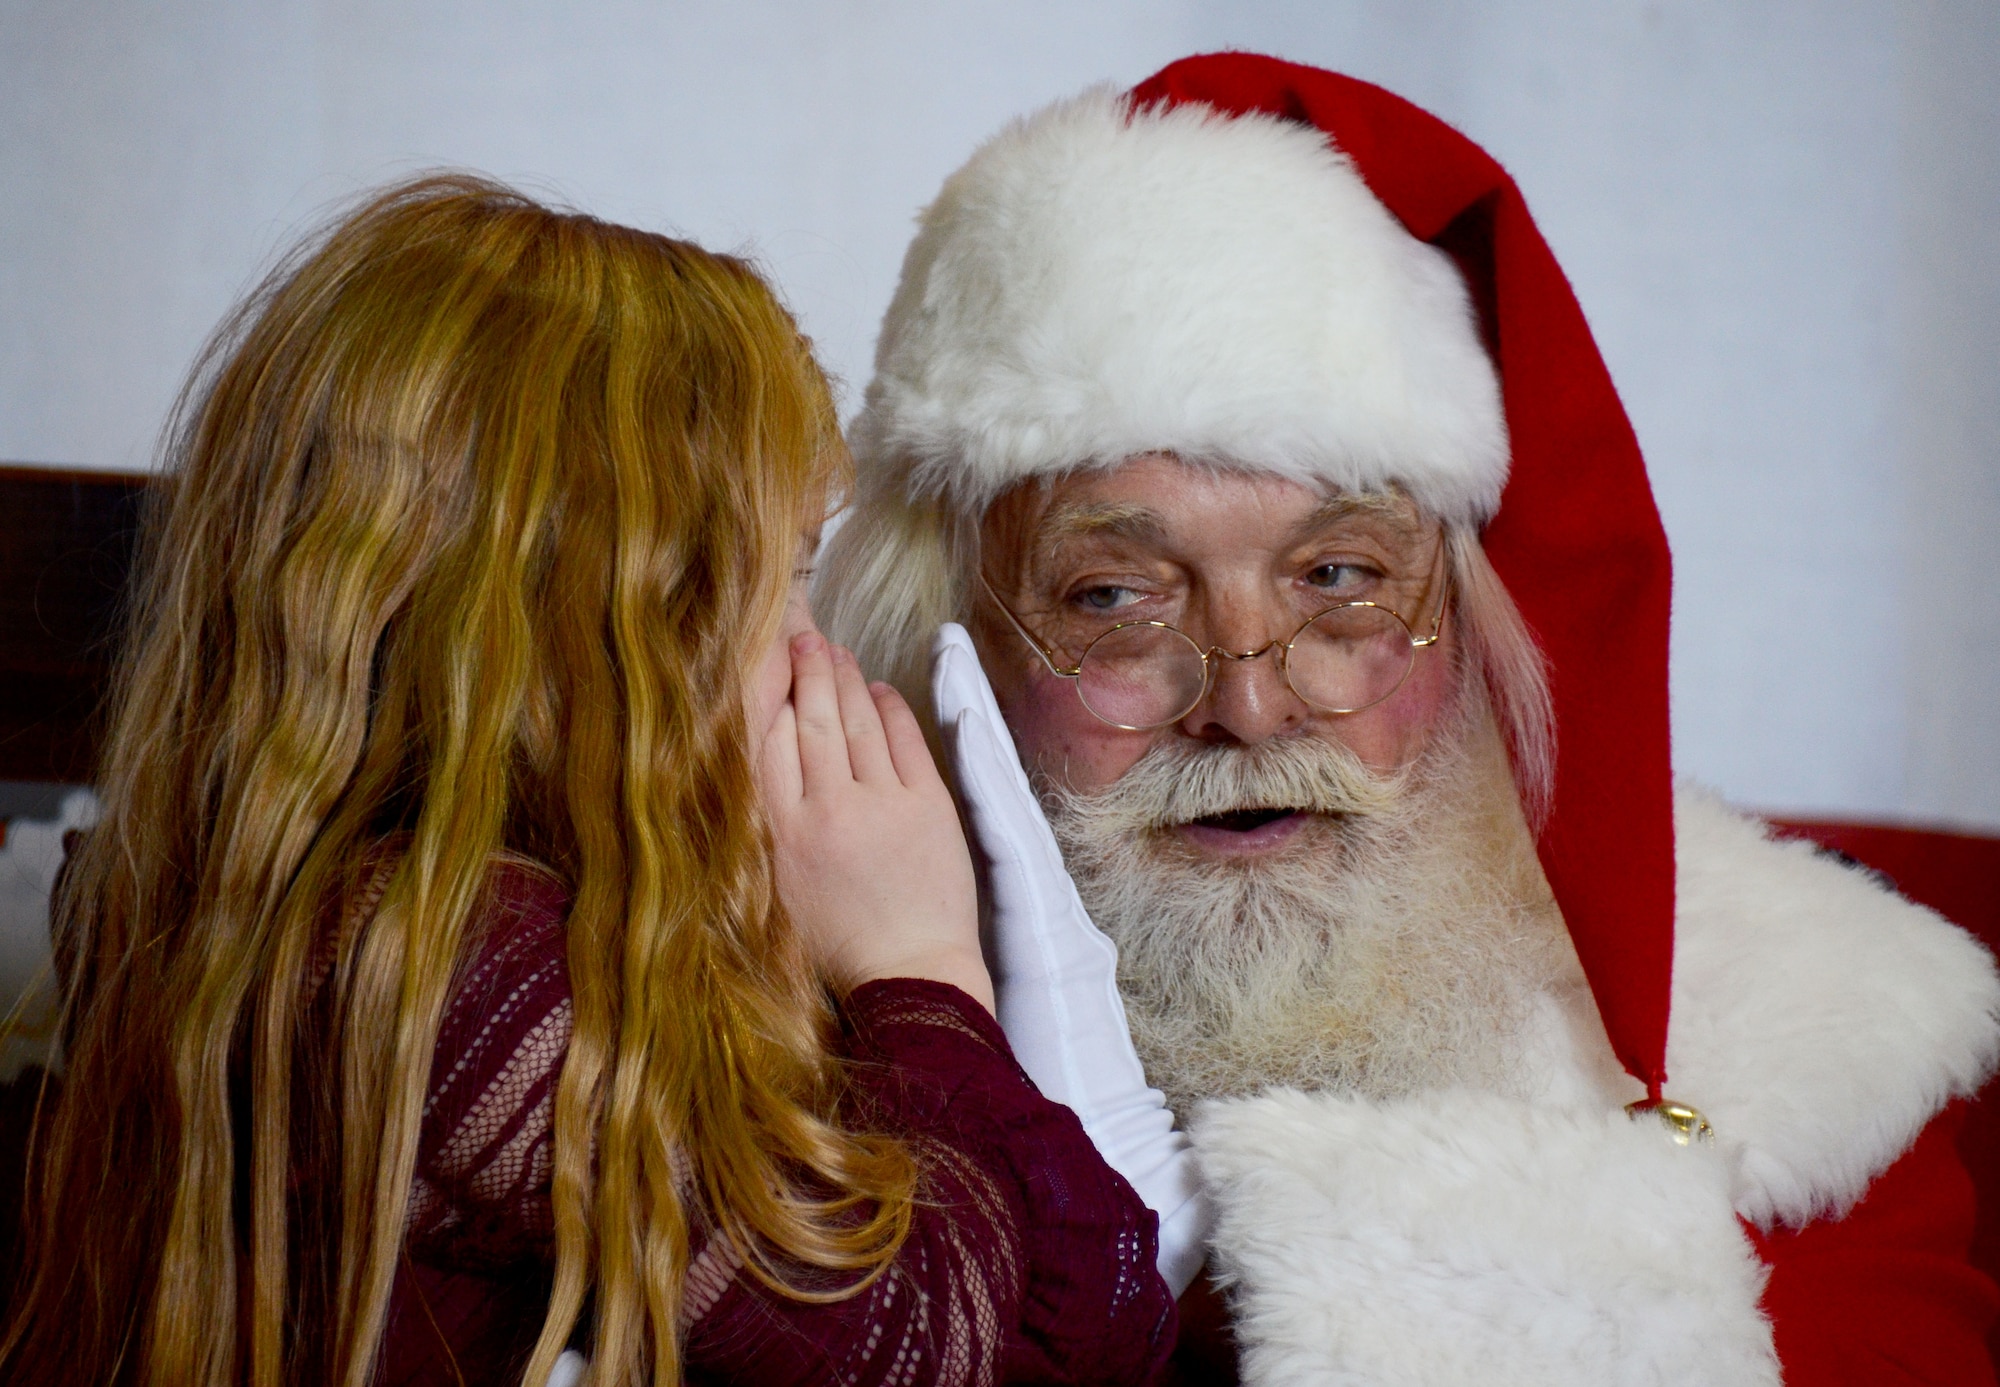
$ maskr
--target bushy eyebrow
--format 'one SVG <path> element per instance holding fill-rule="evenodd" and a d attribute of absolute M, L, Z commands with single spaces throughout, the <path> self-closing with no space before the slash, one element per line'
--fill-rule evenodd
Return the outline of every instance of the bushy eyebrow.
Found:
<path fill-rule="evenodd" d="M 1405 497 L 1393 493 L 1377 492 L 1342 493 L 1330 496 L 1301 521 L 1295 530 L 1296 537 L 1302 540 L 1311 538 L 1318 532 L 1359 517 L 1377 518 L 1387 521 L 1407 536 L 1414 536 L 1422 527 L 1421 520 Z"/>
<path fill-rule="evenodd" d="M 1037 524 L 1035 534 L 1035 550 L 1051 558 L 1062 545 L 1074 539 L 1104 535 L 1156 543 L 1165 539 L 1166 527 L 1158 514 L 1147 507 L 1133 502 L 1065 501 L 1050 507 Z"/>

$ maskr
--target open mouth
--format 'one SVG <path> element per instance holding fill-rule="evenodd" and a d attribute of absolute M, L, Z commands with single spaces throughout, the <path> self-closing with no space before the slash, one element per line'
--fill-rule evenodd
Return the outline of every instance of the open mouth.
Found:
<path fill-rule="evenodd" d="M 1207 816 L 1190 821 L 1192 826 L 1236 833 L 1247 833 L 1303 811 L 1293 808 L 1258 808 L 1238 810 Z"/>

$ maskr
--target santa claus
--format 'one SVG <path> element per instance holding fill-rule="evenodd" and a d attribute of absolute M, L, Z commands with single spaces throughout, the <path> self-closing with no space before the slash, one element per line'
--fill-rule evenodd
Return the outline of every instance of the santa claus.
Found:
<path fill-rule="evenodd" d="M 1981 947 L 1942 919 L 1670 778 L 1667 710 L 1669 559 L 1637 445 L 1572 294 L 1507 174 L 1461 134 L 1376 87 L 1316 70 L 1233 53 L 1178 62 L 1130 93 L 1096 92 L 1017 122 L 949 178 L 909 251 L 855 435 L 857 504 L 827 559 L 819 601 L 828 632 L 917 693 L 931 663 L 933 710 L 986 858 L 1002 1022 L 1038 1084 L 1077 1109 L 1100 1148 L 1159 1212 L 1168 1280 L 1224 1288 L 1246 1380 L 1268 1384 L 1990 1383 L 1982 1340 L 1995 1292 L 1964 1260 L 1972 1197 L 1952 1144 L 1957 1101 L 1977 1090 L 2000 1048 L 2000 981 Z"/>

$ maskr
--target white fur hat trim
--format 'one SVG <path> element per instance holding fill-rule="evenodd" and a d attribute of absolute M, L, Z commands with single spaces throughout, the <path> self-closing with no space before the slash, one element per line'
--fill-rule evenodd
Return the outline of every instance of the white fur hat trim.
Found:
<path fill-rule="evenodd" d="M 1201 106 L 1133 111 L 1107 88 L 1053 106 L 1008 128 L 977 151 L 923 215 L 877 345 L 876 375 L 852 434 L 862 471 L 976 511 L 1017 480 L 1159 451 L 1356 491 L 1398 483 L 1435 514 L 1478 523 L 1494 513 L 1507 472 L 1508 448 L 1497 377 L 1481 342 L 1467 291 L 1450 257 L 1405 232 L 1320 132 L 1266 116 L 1227 117 Z"/>

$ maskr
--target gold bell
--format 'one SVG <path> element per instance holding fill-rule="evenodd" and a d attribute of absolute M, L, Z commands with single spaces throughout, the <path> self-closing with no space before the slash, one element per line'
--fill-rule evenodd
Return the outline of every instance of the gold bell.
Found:
<path fill-rule="evenodd" d="M 1649 1113 L 1656 1117 L 1667 1130 L 1675 1144 L 1685 1147 L 1700 1143 L 1712 1143 L 1715 1139 L 1714 1130 L 1701 1112 L 1694 1107 L 1668 1099 L 1658 1101 L 1640 1100 L 1627 1105 L 1625 1111 L 1633 1118 Z"/>

